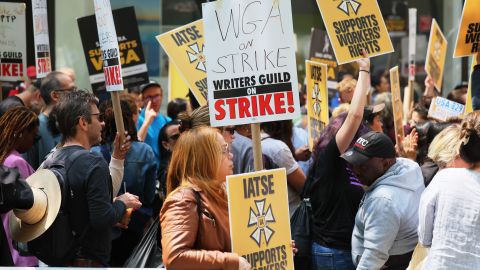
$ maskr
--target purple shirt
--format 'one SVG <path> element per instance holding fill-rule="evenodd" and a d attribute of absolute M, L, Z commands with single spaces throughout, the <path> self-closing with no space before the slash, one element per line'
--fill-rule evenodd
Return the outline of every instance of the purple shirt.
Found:
<path fill-rule="evenodd" d="M 20 256 L 17 250 L 13 248 L 12 239 L 9 228 L 9 212 L 1 215 L 6 235 L 12 256 L 13 261 L 15 266 L 38 266 L 38 258 L 31 256 Z M 3 165 L 10 168 L 16 168 L 18 171 L 21 177 L 25 179 L 36 171 L 28 164 L 16 150 L 13 150 L 7 157 L 4 162 Z"/>

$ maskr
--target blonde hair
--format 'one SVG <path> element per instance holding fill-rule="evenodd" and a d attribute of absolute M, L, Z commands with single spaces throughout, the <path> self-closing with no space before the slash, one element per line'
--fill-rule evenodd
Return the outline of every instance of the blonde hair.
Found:
<path fill-rule="evenodd" d="M 428 149 L 428 157 L 434 161 L 440 168 L 444 168 L 448 166 L 448 164 L 454 161 L 459 156 L 460 152 L 460 146 L 462 142 L 460 139 L 461 129 L 459 125 L 451 125 L 446 128 L 439 133 L 433 140 L 430 145 Z"/>
<path fill-rule="evenodd" d="M 342 103 L 332 111 L 332 119 L 337 117 L 337 116 L 341 114 L 349 111 L 350 104 L 348 103 Z"/>
<path fill-rule="evenodd" d="M 339 82 L 337 86 L 337 90 L 340 92 L 342 92 L 346 91 L 350 89 L 355 89 L 355 88 L 357 84 L 357 80 L 352 78 L 344 78 L 343 80 Z"/>
<path fill-rule="evenodd" d="M 220 183 L 216 179 L 223 157 L 221 147 L 217 139 L 220 134 L 217 129 L 209 127 L 200 127 L 183 132 L 175 145 L 169 166 L 167 176 L 167 195 L 173 193 L 179 188 L 197 186 L 211 199 L 215 201 L 220 205 L 227 206 L 226 195 L 222 188 Z"/>

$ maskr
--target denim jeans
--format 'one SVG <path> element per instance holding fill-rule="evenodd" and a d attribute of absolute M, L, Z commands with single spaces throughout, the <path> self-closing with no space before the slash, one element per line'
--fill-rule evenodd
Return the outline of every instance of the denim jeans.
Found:
<path fill-rule="evenodd" d="M 352 261 L 352 256 L 350 251 L 336 249 L 325 247 L 313 242 L 312 245 L 312 270 L 355 270 L 355 267 Z"/>

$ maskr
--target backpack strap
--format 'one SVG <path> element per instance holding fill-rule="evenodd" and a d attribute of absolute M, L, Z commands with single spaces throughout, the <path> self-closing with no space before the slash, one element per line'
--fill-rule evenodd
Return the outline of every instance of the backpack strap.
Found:
<path fill-rule="evenodd" d="M 195 243 L 194 245 L 195 249 L 199 249 L 200 237 L 200 224 L 202 217 L 202 208 L 203 210 L 200 193 L 192 188 L 196 201 L 197 207 L 197 212 L 199 220 L 197 231 L 197 233 Z"/>
<path fill-rule="evenodd" d="M 73 154 L 68 156 L 65 160 L 64 167 L 65 165 L 65 190 L 67 191 L 66 198 L 65 211 L 67 211 L 69 218 L 71 215 L 70 206 L 69 201 L 70 203 L 70 196 L 71 192 L 70 185 L 68 178 L 68 173 L 70 169 L 73 166 L 71 166 L 78 158 L 87 153 L 89 153 L 89 151 L 85 150 L 78 150 L 73 153 Z M 76 247 L 72 250 L 76 253 L 79 245 L 85 237 L 89 227 L 88 224 L 77 238 Z M 72 224 L 71 220 L 69 224 Z M 75 237 L 77 237 L 77 234 L 75 234 Z M 73 230 L 72 226 L 71 229 Z"/>

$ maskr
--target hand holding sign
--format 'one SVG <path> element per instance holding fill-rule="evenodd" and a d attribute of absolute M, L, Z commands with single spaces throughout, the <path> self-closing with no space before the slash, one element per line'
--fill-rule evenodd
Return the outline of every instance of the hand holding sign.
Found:
<path fill-rule="evenodd" d="M 239 259 L 239 268 L 237 269 L 242 270 L 250 270 L 252 269 L 250 264 L 245 258 L 240 256 Z"/>
<path fill-rule="evenodd" d="M 361 54 L 363 58 L 357 60 L 357 64 L 359 65 L 360 71 L 364 70 L 369 72 L 370 68 L 370 58 L 369 58 L 365 49 L 361 49 Z"/>

